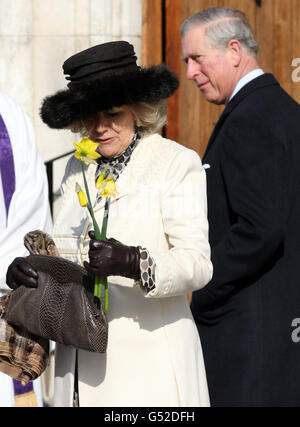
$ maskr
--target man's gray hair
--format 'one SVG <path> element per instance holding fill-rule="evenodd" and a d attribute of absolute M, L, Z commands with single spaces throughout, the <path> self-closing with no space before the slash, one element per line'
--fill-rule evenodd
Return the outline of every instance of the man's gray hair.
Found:
<path fill-rule="evenodd" d="M 220 49 L 226 49 L 230 40 L 234 39 L 239 41 L 247 53 L 247 54 L 255 57 L 258 51 L 258 44 L 253 37 L 253 32 L 246 16 L 242 11 L 230 8 L 220 7 L 212 7 L 204 10 L 193 15 L 184 21 L 180 29 L 182 38 L 190 28 L 196 26 L 205 26 L 206 42 L 210 47 Z"/>

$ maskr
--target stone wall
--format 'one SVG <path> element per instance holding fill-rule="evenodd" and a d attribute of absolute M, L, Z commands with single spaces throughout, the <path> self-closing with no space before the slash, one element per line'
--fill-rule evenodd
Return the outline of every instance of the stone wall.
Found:
<path fill-rule="evenodd" d="M 126 40 L 134 44 L 137 55 L 141 59 L 142 41 L 142 0 L 0 0 L 0 89 L 13 97 L 25 110 L 32 119 L 35 129 L 37 143 L 44 161 L 47 161 L 73 149 L 73 142 L 77 137 L 68 131 L 60 131 L 48 129 L 39 118 L 39 110 L 42 100 L 45 96 L 65 87 L 66 83 L 62 70 L 64 60 L 78 51 L 103 42 L 115 40 Z M 67 160 L 63 159 L 55 163 L 54 174 L 54 188 L 56 192 Z"/>

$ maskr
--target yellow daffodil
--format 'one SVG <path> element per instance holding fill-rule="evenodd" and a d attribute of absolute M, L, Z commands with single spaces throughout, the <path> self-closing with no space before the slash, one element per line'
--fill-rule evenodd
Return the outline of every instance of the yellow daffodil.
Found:
<path fill-rule="evenodd" d="M 88 205 L 88 201 L 86 196 L 85 194 L 78 183 L 76 183 L 75 191 L 76 191 L 81 208 L 82 207 L 86 207 Z"/>
<path fill-rule="evenodd" d="M 95 217 L 89 191 L 84 164 L 93 163 L 98 163 L 94 161 L 100 157 L 102 157 L 96 151 L 98 144 L 86 137 L 81 140 L 81 143 L 74 143 L 75 149 L 76 147 L 75 157 L 81 161 L 81 165 L 86 195 L 77 182 L 75 188 L 80 205 L 87 208 L 89 212 L 94 226 L 95 238 L 98 240 L 104 240 L 106 237 L 110 202 L 110 198 L 116 195 L 117 192 L 114 180 L 110 176 L 110 167 L 104 169 L 104 170 L 97 180 L 96 186 L 100 192 L 101 196 L 106 198 L 101 232 Z M 94 296 L 100 299 L 102 287 L 105 289 L 105 298 L 104 311 L 108 312 L 108 284 L 107 277 L 103 277 L 95 276 Z"/>
<path fill-rule="evenodd" d="M 98 189 L 100 185 L 104 180 L 104 179 L 109 178 L 110 170 L 109 166 L 106 166 L 102 173 L 99 176 L 96 181 L 96 188 Z"/>
<path fill-rule="evenodd" d="M 101 157 L 99 153 L 95 152 L 98 146 L 99 145 L 86 137 L 84 137 L 80 142 L 80 143 L 75 142 L 74 145 L 76 149 L 75 156 L 77 159 L 82 160 L 87 164 Z"/>
<path fill-rule="evenodd" d="M 99 189 L 100 185 L 104 180 L 105 176 L 104 177 L 104 173 L 101 173 L 97 179 L 96 182 L 96 188 Z"/>
<path fill-rule="evenodd" d="M 107 197 L 108 198 L 115 197 L 118 193 L 116 187 L 115 182 L 112 178 L 108 178 L 100 180 L 100 183 L 99 181 L 100 175 L 97 181 L 96 186 L 96 187 L 103 198 Z"/>
<path fill-rule="evenodd" d="M 91 159 L 83 156 L 82 155 L 81 160 L 85 162 L 85 164 L 93 164 L 98 165 L 97 161 L 93 159 Z"/>

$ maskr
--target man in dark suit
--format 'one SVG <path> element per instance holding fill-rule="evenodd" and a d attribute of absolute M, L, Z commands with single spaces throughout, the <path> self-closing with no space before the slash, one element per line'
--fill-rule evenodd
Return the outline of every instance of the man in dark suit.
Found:
<path fill-rule="evenodd" d="M 300 341 L 292 338 L 300 316 L 300 107 L 281 87 L 273 75 L 263 73 L 257 62 L 256 55 L 258 48 L 245 16 L 241 11 L 225 8 L 210 8 L 192 16 L 181 27 L 183 54 L 187 67 L 187 77 L 193 80 L 208 101 L 217 104 L 224 104 L 225 108 L 211 136 L 203 161 L 207 173 L 208 213 L 210 228 L 210 240 L 214 270 L 213 279 L 206 287 L 193 293 L 191 308 L 197 324 L 203 348 L 212 406 L 234 407 L 277 406 L 300 406 Z"/>

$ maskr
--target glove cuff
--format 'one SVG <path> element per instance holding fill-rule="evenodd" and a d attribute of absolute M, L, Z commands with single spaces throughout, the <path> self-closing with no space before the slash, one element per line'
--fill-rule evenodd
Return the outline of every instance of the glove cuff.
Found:
<path fill-rule="evenodd" d="M 138 247 L 135 247 L 131 246 L 129 252 L 130 257 L 129 264 L 131 268 L 130 274 L 130 278 L 131 278 L 137 281 L 140 280 L 141 276 L 140 263 L 140 251 Z"/>

